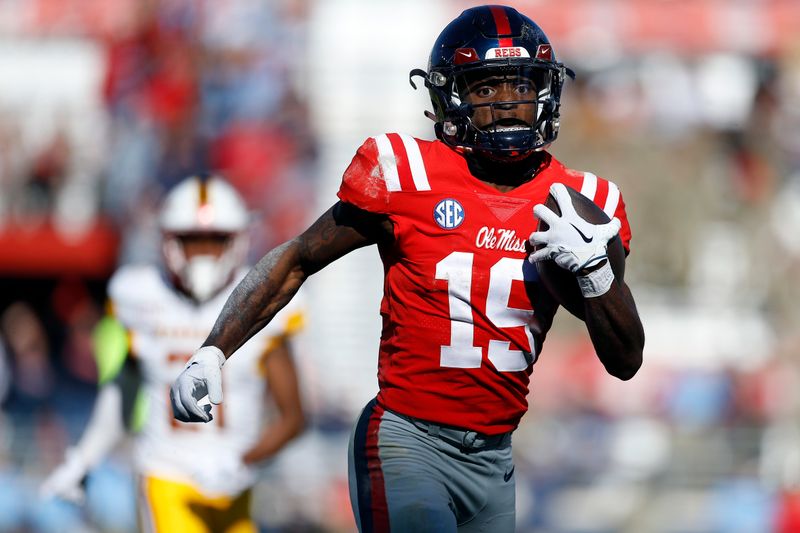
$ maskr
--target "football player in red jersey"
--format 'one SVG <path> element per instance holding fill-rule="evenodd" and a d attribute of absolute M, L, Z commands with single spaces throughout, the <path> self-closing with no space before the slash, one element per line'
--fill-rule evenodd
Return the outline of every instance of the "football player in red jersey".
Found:
<path fill-rule="evenodd" d="M 466 10 L 443 30 L 432 49 L 428 71 L 413 70 L 411 76 L 421 76 L 431 96 L 437 141 L 426 141 L 393 132 L 366 139 L 344 174 L 337 202 L 303 233 L 266 254 L 231 295 L 204 345 L 198 350 L 172 388 L 173 411 L 180 421 L 208 421 L 210 410 L 197 404 L 207 393 L 212 403 L 222 402 L 219 369 L 246 339 L 262 328 L 312 274 L 356 248 L 376 244 L 385 267 L 384 294 L 380 310 L 383 320 L 378 366 L 379 395 L 365 407 L 351 437 L 349 474 L 353 509 L 360 531 L 514 531 L 515 511 L 511 435 L 527 408 L 529 376 L 558 306 L 539 281 L 533 261 L 550 259 L 576 275 L 584 300 L 585 324 L 599 359 L 610 374 L 626 381 L 641 367 L 644 333 L 631 293 L 624 281 L 615 278 L 606 257 L 606 243 L 617 234 L 628 251 L 631 233 L 618 186 L 588 172 L 570 171 L 545 150 L 558 134 L 561 86 L 572 72 L 556 59 L 550 42 L 535 22 L 506 6 L 482 6 Z M 576 214 L 564 184 L 578 190 L 610 215 L 610 223 L 595 226 Z M 542 205 L 551 191 L 560 205 L 560 217 Z M 548 231 L 536 232 L 538 217 L 549 223 Z M 541 245 L 532 255 L 530 245 Z"/>

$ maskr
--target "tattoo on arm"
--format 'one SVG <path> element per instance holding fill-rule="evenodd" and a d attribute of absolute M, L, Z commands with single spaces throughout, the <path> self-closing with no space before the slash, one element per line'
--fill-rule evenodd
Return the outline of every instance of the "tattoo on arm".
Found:
<path fill-rule="evenodd" d="M 204 344 L 217 346 L 228 356 L 262 328 L 291 298 L 297 291 L 304 280 L 292 266 L 297 246 L 294 241 L 289 241 L 270 251 L 251 269 L 230 295 Z"/>
<path fill-rule="evenodd" d="M 204 345 L 215 345 L 228 356 L 262 328 L 288 303 L 308 277 L 351 251 L 386 239 L 391 227 L 385 218 L 372 215 L 346 204 L 338 203 L 324 214 L 301 235 L 277 247 L 266 254 L 237 286 L 228 299 Z"/>

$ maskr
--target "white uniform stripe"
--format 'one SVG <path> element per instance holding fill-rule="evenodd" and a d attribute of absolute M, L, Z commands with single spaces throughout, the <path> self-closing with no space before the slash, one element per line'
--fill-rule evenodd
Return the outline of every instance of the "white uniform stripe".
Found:
<path fill-rule="evenodd" d="M 604 208 L 603 209 L 606 214 L 612 219 L 619 203 L 620 196 L 620 192 L 618 188 L 614 183 L 609 181 L 608 184 L 609 189 Z"/>
<path fill-rule="evenodd" d="M 397 166 L 397 161 L 389 139 L 385 133 L 374 137 L 378 150 L 378 159 L 384 179 L 388 191 L 399 191 L 401 188 Z"/>
<path fill-rule="evenodd" d="M 582 186 L 580 192 L 585 196 L 593 201 L 596 193 L 597 187 L 597 176 L 589 172 L 584 172 L 584 178 Z"/>
<path fill-rule="evenodd" d="M 405 148 L 413 180 L 417 191 L 426 191 L 430 190 L 430 186 L 418 143 L 414 138 L 406 134 L 399 134 Z"/>

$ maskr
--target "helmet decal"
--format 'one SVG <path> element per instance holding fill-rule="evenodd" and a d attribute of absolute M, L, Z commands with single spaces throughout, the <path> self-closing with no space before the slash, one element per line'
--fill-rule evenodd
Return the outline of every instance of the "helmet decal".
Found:
<path fill-rule="evenodd" d="M 517 58 L 529 58 L 530 56 L 529 52 L 523 47 L 508 46 L 508 47 L 491 48 L 487 50 L 484 59 L 489 60 L 494 59 Z"/>
<path fill-rule="evenodd" d="M 495 24 L 498 38 L 498 47 L 501 48 L 513 46 L 513 39 L 506 37 L 500 37 L 511 35 L 511 29 L 509 19 L 504 7 L 500 6 L 491 6 L 489 8 Z"/>
<path fill-rule="evenodd" d="M 551 44 L 540 44 L 537 48 L 536 59 L 551 61 L 553 60 L 553 50 Z"/>
<path fill-rule="evenodd" d="M 209 176 L 202 174 L 197 176 L 198 184 L 198 202 L 201 206 L 208 204 L 208 182 Z"/>
<path fill-rule="evenodd" d="M 459 65 L 474 62 L 479 60 L 479 57 L 477 53 L 474 48 L 460 48 L 456 50 L 454 58 L 454 64 Z"/>

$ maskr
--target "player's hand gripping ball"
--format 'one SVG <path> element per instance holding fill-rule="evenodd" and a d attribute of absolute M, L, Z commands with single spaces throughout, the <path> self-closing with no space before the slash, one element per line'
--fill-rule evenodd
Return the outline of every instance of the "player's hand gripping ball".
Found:
<path fill-rule="evenodd" d="M 539 276 L 546 289 L 558 303 L 579 318 L 584 319 L 584 299 L 576 278 L 581 272 L 595 268 L 607 260 L 617 280 L 622 281 L 624 277 L 625 253 L 619 234 L 619 221 L 613 222 L 599 206 L 576 190 L 561 184 L 554 184 L 545 202 L 534 209 L 539 221 L 536 232 L 531 235 L 530 243 L 534 249 L 529 259 L 535 264 Z M 550 227 L 545 218 L 553 223 L 553 232 Z"/>

